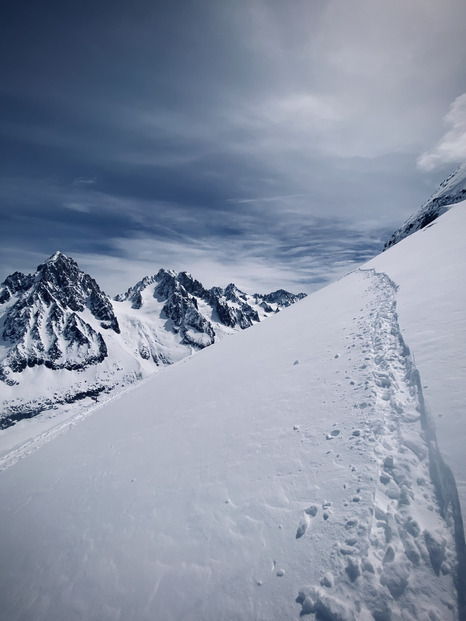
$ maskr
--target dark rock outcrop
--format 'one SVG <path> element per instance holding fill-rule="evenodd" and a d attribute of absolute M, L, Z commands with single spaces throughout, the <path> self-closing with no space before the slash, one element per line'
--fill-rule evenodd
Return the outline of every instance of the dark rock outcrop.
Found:
<path fill-rule="evenodd" d="M 394 232 L 388 241 L 384 244 L 384 251 L 397 243 L 415 232 L 424 228 L 433 222 L 440 216 L 447 211 L 448 207 L 459 202 L 466 200 L 466 163 L 464 163 L 451 175 L 443 182 L 432 196 L 424 203 L 420 209 L 416 212 L 398 229 Z"/>

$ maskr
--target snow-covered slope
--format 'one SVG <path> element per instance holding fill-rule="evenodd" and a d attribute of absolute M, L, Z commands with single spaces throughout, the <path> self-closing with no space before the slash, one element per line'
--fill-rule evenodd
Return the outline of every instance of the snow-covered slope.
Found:
<path fill-rule="evenodd" d="M 2 407 L 0 413 L 0 429 L 45 411 L 48 417 L 67 416 L 74 402 L 108 399 L 107 395 L 155 371 L 159 366 L 175 362 L 213 343 L 223 336 L 248 327 L 303 298 L 305 294 L 294 295 L 282 290 L 269 294 L 247 295 L 231 284 L 224 290 L 218 287 L 207 290 L 188 273 L 161 270 L 154 276 L 145 278 L 113 301 L 101 290 L 95 280 L 81 271 L 74 260 L 58 252 L 39 266 L 33 276 L 15 272 L 0 285 L 0 387 L 2 391 Z"/>
<path fill-rule="evenodd" d="M 450 206 L 466 199 L 466 161 L 441 184 L 435 192 L 400 228 L 396 230 L 385 244 L 384 248 L 387 249 L 413 233 L 427 226 L 437 218 L 448 210 Z"/>
<path fill-rule="evenodd" d="M 429 352 L 424 348 L 426 331 L 436 323 L 439 333 L 465 334 L 464 275 L 454 270 L 465 258 L 466 211 L 461 204 L 437 220 L 433 227 L 415 234 L 376 260 L 271 319 L 161 371 L 95 411 L 78 425 L 49 432 L 5 455 L 0 480 L 0 552 L 3 558 L 0 589 L 1 619 L 172 620 L 292 620 L 305 613 L 320 621 L 464 620 L 464 540 L 454 481 L 437 448 L 433 421 L 440 423 L 433 396 L 464 403 L 464 365 L 453 350 L 444 358 L 443 343 L 431 341 Z M 419 268 L 402 269 L 422 255 L 422 278 L 427 273 L 431 299 L 414 324 L 409 317 L 418 297 Z M 425 381 L 422 359 L 436 358 L 439 382 Z M 1 441 L 21 432 L 19 425 L 1 432 Z M 457 380 L 443 386 L 441 380 L 456 374 Z M 464 433 L 464 420 L 457 418 L 458 433 Z M 449 251 L 430 252 L 447 245 Z"/>
<path fill-rule="evenodd" d="M 453 470 L 458 485 L 463 512 L 466 517 L 466 460 L 465 456 L 466 434 L 466 257 L 464 238 L 466 227 L 466 200 L 450 208 L 443 216 L 408 240 L 401 241 L 396 247 L 369 261 L 368 266 L 387 273 L 398 285 L 397 298 L 398 313 L 403 335 L 414 353 L 416 365 L 422 378 L 424 397 L 434 419 L 441 450 Z"/>

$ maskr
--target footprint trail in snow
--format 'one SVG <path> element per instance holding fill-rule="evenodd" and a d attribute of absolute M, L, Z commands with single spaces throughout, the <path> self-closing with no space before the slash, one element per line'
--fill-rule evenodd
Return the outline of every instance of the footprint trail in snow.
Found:
<path fill-rule="evenodd" d="M 444 621 L 457 619 L 458 612 L 454 605 L 456 558 L 452 507 L 439 505 L 430 473 L 429 445 L 426 439 L 423 405 L 418 376 L 399 328 L 395 301 L 396 285 L 384 274 L 360 270 L 376 294 L 373 308 L 364 316 L 369 317 L 369 325 L 364 325 L 364 319 L 359 319 L 354 339 L 366 340 L 365 386 L 367 400 L 359 404 L 359 428 L 346 433 L 345 442 L 352 442 L 356 461 L 350 467 L 350 476 L 344 486 L 347 492 L 342 519 L 334 527 L 339 536 L 332 546 L 319 584 L 303 587 L 296 598 L 302 608 L 301 615 L 309 614 L 330 621 L 373 620 L 377 621 L 416 620 Z M 377 478 L 369 476 L 358 464 L 357 454 L 376 464 L 378 473 Z M 302 538 L 309 529 L 311 519 L 306 510 L 297 528 L 296 538 Z M 337 428 L 326 435 L 327 440 L 336 441 L 343 432 Z"/>

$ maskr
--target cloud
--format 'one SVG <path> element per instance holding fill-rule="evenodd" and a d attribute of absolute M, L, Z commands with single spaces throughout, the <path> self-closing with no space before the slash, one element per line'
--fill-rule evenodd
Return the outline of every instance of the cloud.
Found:
<path fill-rule="evenodd" d="M 278 202 L 282 203 L 291 199 L 304 197 L 310 195 L 300 194 L 294 194 L 290 195 L 264 196 L 253 198 L 246 198 L 236 199 L 234 198 L 226 199 L 226 203 L 237 204 L 247 204 L 270 203 Z"/>
<path fill-rule="evenodd" d="M 429 171 L 439 168 L 447 164 L 460 163 L 466 160 L 466 93 L 463 93 L 454 100 L 450 107 L 449 111 L 443 120 L 448 129 L 432 150 L 423 153 L 417 160 L 418 167 L 422 170 Z"/>
<path fill-rule="evenodd" d="M 466 9 L 463 0 L 447 0 L 441 8 L 436 0 L 421 0 L 384 2 L 371 0 L 328 0 L 322 3 L 295 2 L 281 12 L 272 2 L 255 2 L 252 20 L 254 35 L 250 44 L 255 57 L 258 53 L 267 58 L 274 69 L 272 77 L 275 87 L 271 93 L 265 90 L 261 98 L 251 98 L 250 104 L 255 103 L 263 118 L 273 120 L 269 128 L 274 134 L 283 126 L 283 137 L 296 146 L 338 157 L 375 157 L 392 152 L 419 152 L 432 134 L 433 123 L 439 111 L 439 103 L 448 101 L 448 94 L 463 74 L 462 61 L 465 51 L 465 44 L 461 29 L 466 17 Z"/>
<path fill-rule="evenodd" d="M 305 219 L 297 219 L 284 230 L 280 217 L 272 214 L 270 220 L 263 220 L 262 214 L 238 218 L 235 214 L 226 212 L 214 222 L 208 232 L 202 226 L 196 234 L 189 234 L 190 228 L 182 230 L 178 223 L 183 219 L 183 211 L 167 216 L 167 231 L 178 229 L 176 236 L 160 230 L 150 233 L 146 230 L 108 239 L 107 257 L 94 255 L 90 264 L 88 254 L 76 255 L 80 261 L 103 285 L 105 290 L 113 294 L 118 293 L 146 275 L 156 273 L 160 267 L 190 272 L 206 286 L 225 285 L 232 281 L 248 292 L 264 292 L 281 287 L 294 291 L 312 291 L 341 276 L 376 254 L 390 231 L 381 231 L 376 235 L 372 230 L 349 225 L 343 221 L 309 217 Z M 230 229 L 232 234 L 224 233 Z"/>
<path fill-rule="evenodd" d="M 94 185 L 97 181 L 96 177 L 87 178 L 83 177 L 77 177 L 77 178 L 73 180 L 72 185 L 77 187 L 81 186 L 85 186 Z"/>
<path fill-rule="evenodd" d="M 77 4 L 64 3 L 59 12 L 46 5 L 26 17 L 11 2 L 9 18 L 0 23 L 0 40 L 7 44 L 12 61 L 2 68 L 2 80 L 9 88 L 0 105 L 0 131 L 4 164 L 0 184 L 0 215 L 4 237 L 18 249 L 18 267 L 23 266 L 22 253 L 31 250 L 44 257 L 59 249 L 96 268 L 104 283 L 104 265 L 115 276 L 106 288 L 114 292 L 162 266 L 185 269 L 209 283 L 221 285 L 231 279 L 250 289 L 266 290 L 283 286 L 312 289 L 379 251 L 382 242 L 432 191 L 441 178 L 416 172 L 416 156 L 436 142 L 443 113 L 456 93 L 462 92 L 466 43 L 462 31 L 466 18 L 465 0 L 392 0 L 327 0 L 313 3 L 308 0 L 184 3 L 182 20 L 176 3 L 136 2 L 137 9 L 117 0 L 111 12 L 98 12 L 90 22 L 86 17 L 94 8 L 90 0 Z M 0 266 L 7 250 L 0 245 Z M 456 115 L 448 129 L 459 128 Z"/>

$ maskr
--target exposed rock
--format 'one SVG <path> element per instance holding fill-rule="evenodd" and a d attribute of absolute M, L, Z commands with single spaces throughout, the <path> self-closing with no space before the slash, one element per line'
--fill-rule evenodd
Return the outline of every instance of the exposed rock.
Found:
<path fill-rule="evenodd" d="M 384 251 L 415 232 L 424 228 L 433 222 L 440 216 L 447 211 L 448 207 L 459 202 L 466 200 L 466 161 L 451 175 L 444 181 L 440 185 L 436 191 L 420 209 L 416 212 L 398 229 L 394 232 L 388 241 L 384 244 Z"/>

